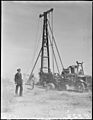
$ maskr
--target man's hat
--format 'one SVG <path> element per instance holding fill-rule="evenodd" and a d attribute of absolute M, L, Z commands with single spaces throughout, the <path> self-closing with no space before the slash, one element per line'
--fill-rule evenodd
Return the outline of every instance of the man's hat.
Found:
<path fill-rule="evenodd" d="M 17 71 L 21 71 L 20 67 L 19 69 L 18 67 Z"/>

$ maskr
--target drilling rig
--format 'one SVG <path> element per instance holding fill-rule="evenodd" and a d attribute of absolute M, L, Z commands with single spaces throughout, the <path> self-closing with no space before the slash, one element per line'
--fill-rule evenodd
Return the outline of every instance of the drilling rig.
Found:
<path fill-rule="evenodd" d="M 39 17 L 39 18 L 43 18 L 43 30 L 42 41 L 42 45 L 39 53 L 34 65 L 29 78 L 28 81 L 32 78 L 33 71 L 35 67 L 40 56 L 41 56 L 41 66 L 39 74 L 39 84 L 44 86 L 45 82 L 46 84 L 48 83 L 52 83 L 54 82 L 54 78 L 55 74 L 51 71 L 50 66 L 50 55 L 49 42 L 52 47 L 52 51 L 53 57 L 55 61 L 58 72 L 59 73 L 60 73 L 59 70 L 57 61 L 53 47 L 53 41 L 56 48 L 56 52 L 57 50 L 58 56 L 63 70 L 63 67 L 64 69 L 62 62 L 57 46 L 55 39 L 53 35 L 53 33 L 50 23 L 48 19 L 48 15 L 51 13 L 53 14 L 53 8 L 51 8 L 51 9 L 45 12 L 42 13 L 44 14 L 40 14 Z M 49 28 L 52 35 L 52 41 L 49 34 Z"/>
<path fill-rule="evenodd" d="M 41 66 L 39 74 L 40 78 L 40 82 L 44 87 L 44 83 L 47 82 L 47 83 L 51 81 L 52 77 L 52 74 L 50 68 L 50 63 L 49 48 L 48 33 L 48 22 L 47 15 L 51 12 L 53 12 L 53 8 L 47 11 L 42 14 L 41 13 L 39 17 L 41 18 L 42 16 L 44 20 L 43 21 L 43 32 L 42 41 L 41 56 Z"/>
<path fill-rule="evenodd" d="M 51 9 L 45 12 L 42 13 L 44 14 L 40 14 L 39 17 L 40 19 L 43 18 L 43 30 L 42 41 L 42 45 L 36 60 L 30 75 L 28 81 L 30 81 L 32 79 L 33 73 L 34 70 L 38 60 L 41 55 L 41 67 L 39 73 L 39 82 L 38 84 L 44 87 L 46 85 L 44 84 L 52 83 L 54 84 L 56 89 L 61 90 L 65 90 L 68 88 L 65 86 L 70 85 L 68 86 L 73 86 L 78 90 L 83 91 L 88 88 L 89 85 L 92 85 L 92 82 L 89 81 L 92 81 L 92 77 L 90 76 L 88 76 L 84 75 L 83 64 L 83 62 L 79 63 L 81 62 L 76 61 L 76 64 L 78 65 L 74 65 L 67 67 L 69 68 L 64 68 L 61 57 L 59 53 L 59 51 L 57 47 L 57 46 L 53 33 L 53 31 L 50 24 L 48 18 L 48 16 L 51 12 L 53 15 L 53 8 L 51 8 Z M 58 72 L 56 73 L 55 74 L 52 70 L 51 72 L 50 65 L 50 55 L 49 42 L 52 48 L 52 51 L 53 57 L 55 61 Z M 61 71 L 60 73 L 57 61 L 58 57 L 59 58 L 61 65 Z M 57 60 L 56 58 L 56 56 L 53 48 L 53 43 L 54 43 L 58 56 Z M 50 39 L 49 30 L 47 29 L 50 29 L 52 36 L 52 40 Z"/>

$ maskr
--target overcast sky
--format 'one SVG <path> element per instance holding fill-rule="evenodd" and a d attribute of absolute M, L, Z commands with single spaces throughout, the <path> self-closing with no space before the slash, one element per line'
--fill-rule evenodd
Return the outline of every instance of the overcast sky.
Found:
<path fill-rule="evenodd" d="M 53 30 L 55 38 L 60 54 L 61 55 L 63 64 L 65 68 L 69 66 L 70 65 L 77 64 L 75 63 L 78 59 L 79 62 L 84 62 L 84 66 L 85 74 L 92 74 L 92 2 L 48 2 L 28 2 L 8 2 L 4 1 L 6 2 L 2 2 L 2 62 L 3 60 L 2 67 L 2 72 L 4 77 L 8 77 L 13 76 L 16 72 L 16 70 L 19 66 L 22 70 L 22 73 L 29 73 L 31 70 L 38 53 L 41 46 L 42 40 L 42 27 L 43 19 L 39 19 L 39 14 L 40 14 L 47 10 L 51 8 L 54 8 L 53 15 Z M 39 73 L 40 64 L 40 61 L 39 61 L 36 69 Z"/>

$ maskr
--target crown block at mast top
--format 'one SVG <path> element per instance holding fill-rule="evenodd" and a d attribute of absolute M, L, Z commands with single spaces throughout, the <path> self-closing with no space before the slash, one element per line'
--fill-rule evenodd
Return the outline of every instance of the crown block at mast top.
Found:
<path fill-rule="evenodd" d="M 53 9 L 52 7 L 51 9 L 45 12 L 42 12 L 44 13 L 39 15 L 40 18 L 44 16 L 45 15 L 46 15 L 54 10 Z"/>

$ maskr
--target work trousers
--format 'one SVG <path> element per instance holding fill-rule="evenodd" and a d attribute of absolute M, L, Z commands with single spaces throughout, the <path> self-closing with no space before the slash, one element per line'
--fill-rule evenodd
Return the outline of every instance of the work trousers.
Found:
<path fill-rule="evenodd" d="M 23 88 L 22 83 L 21 85 L 17 84 L 16 87 L 15 93 L 18 94 L 18 88 L 20 88 L 19 95 L 22 96 Z"/>

